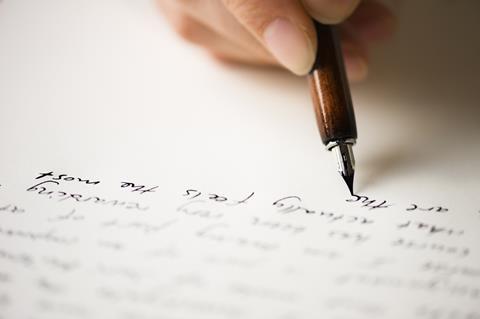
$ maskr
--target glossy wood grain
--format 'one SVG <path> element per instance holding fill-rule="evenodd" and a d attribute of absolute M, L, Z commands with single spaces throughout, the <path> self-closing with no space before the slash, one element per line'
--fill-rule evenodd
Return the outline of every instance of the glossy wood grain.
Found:
<path fill-rule="evenodd" d="M 342 54 L 335 27 L 327 26 L 316 22 L 317 35 L 318 41 L 318 49 L 317 58 L 313 68 L 308 78 L 317 121 L 322 140 L 325 145 L 332 141 L 351 139 L 356 139 L 357 133 L 354 112 L 348 82 L 346 77 Z"/>

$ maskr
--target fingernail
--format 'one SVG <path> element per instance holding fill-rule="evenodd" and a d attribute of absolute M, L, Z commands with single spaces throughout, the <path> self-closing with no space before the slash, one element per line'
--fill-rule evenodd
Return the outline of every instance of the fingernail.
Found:
<path fill-rule="evenodd" d="M 264 32 L 264 38 L 267 48 L 276 59 L 289 70 L 298 75 L 303 75 L 309 72 L 311 67 L 313 64 L 315 56 L 313 45 L 307 35 L 290 21 L 284 18 L 278 18 L 268 25 Z"/>

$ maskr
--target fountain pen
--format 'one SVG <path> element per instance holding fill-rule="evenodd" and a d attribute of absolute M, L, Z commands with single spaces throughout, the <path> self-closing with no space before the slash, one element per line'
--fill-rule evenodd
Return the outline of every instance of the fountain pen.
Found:
<path fill-rule="evenodd" d="M 315 62 L 308 76 L 308 80 L 318 126 L 322 141 L 328 150 L 335 153 L 339 172 L 344 180 L 351 194 L 354 194 L 353 188 L 355 168 L 355 161 L 352 147 L 355 143 L 357 138 L 356 124 L 352 101 L 339 40 L 335 26 L 325 25 L 314 20 L 317 37 L 318 48 Z"/>

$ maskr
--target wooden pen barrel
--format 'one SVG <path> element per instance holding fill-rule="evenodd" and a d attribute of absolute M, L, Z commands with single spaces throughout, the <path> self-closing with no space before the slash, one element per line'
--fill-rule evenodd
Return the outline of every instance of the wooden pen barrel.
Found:
<path fill-rule="evenodd" d="M 313 102 L 319 129 L 322 140 L 325 145 L 331 142 L 338 141 L 343 141 L 357 138 L 357 133 L 354 112 L 343 60 L 340 44 L 337 36 L 335 27 L 325 25 L 315 22 L 317 33 L 318 45 L 316 61 L 308 77 Z"/>

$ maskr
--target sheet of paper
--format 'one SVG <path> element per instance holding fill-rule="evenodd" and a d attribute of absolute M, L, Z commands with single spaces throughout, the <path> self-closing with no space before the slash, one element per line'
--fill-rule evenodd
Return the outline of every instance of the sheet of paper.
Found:
<path fill-rule="evenodd" d="M 356 150 L 357 161 L 356 196 L 349 197 L 329 153 L 321 146 L 305 81 L 279 71 L 251 69 L 218 64 L 174 36 L 148 1 L 4 0 L 0 4 L 0 319 L 46 318 L 114 318 L 119 319 L 238 318 L 306 319 L 313 318 L 360 318 L 480 319 L 480 205 L 479 84 L 478 1 L 427 1 L 391 2 L 399 17 L 399 32 L 391 42 L 374 50 L 370 80 L 353 88 L 360 137 Z"/>

